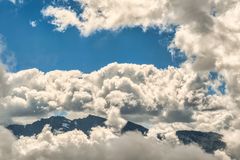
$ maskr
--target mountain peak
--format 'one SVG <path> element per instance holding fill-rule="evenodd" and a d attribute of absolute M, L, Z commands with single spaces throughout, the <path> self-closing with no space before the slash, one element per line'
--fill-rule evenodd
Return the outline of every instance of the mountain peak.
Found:
<path fill-rule="evenodd" d="M 224 149 L 226 146 L 226 145 L 222 140 L 221 142 L 222 137 L 223 136 L 217 133 L 211 132 L 192 131 L 184 130 L 180 130 L 182 131 L 177 131 L 176 134 L 179 139 L 183 144 L 188 145 L 186 144 L 196 143 L 200 145 L 206 152 L 211 153 L 216 150 L 220 149 Z"/>
<path fill-rule="evenodd" d="M 75 129 L 83 131 L 86 135 L 89 135 L 89 133 L 93 127 L 102 126 L 102 127 L 106 126 L 105 123 L 106 119 L 104 118 L 89 114 L 91 115 L 86 116 L 88 117 L 71 120 L 66 118 L 62 116 L 52 116 L 48 118 L 43 118 L 31 124 L 24 125 L 20 125 L 14 124 L 7 126 L 8 129 L 12 131 L 14 135 L 18 137 L 23 136 L 31 136 L 39 134 L 41 132 L 45 125 L 49 125 L 51 127 L 51 131 L 55 133 L 56 132 L 65 132 L 70 131 Z M 144 134 L 148 132 L 148 129 L 140 125 L 138 125 L 132 122 L 128 122 L 122 130 L 122 134 L 123 133 L 130 131 L 138 131 Z"/>

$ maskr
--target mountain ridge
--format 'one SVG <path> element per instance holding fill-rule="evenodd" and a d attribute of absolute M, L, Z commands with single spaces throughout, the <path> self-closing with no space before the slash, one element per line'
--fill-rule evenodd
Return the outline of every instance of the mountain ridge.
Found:
<path fill-rule="evenodd" d="M 6 127 L 8 129 L 17 137 L 26 136 L 32 136 L 40 134 L 45 125 L 50 125 L 52 133 L 66 132 L 71 131 L 75 129 L 83 131 L 89 137 L 90 132 L 93 127 L 101 126 L 102 127 L 107 127 L 105 123 L 106 119 L 98 116 L 92 115 L 86 116 L 88 117 L 71 120 L 65 117 L 61 116 L 54 116 L 47 118 L 43 118 L 30 124 L 25 125 L 13 124 Z M 202 149 L 209 153 L 213 153 L 215 151 L 219 149 L 226 149 L 226 144 L 222 140 L 222 135 L 214 132 L 205 132 L 189 130 L 180 130 L 176 131 L 176 135 L 180 141 L 182 143 L 186 145 L 194 143 L 199 145 Z M 147 134 L 149 130 L 142 126 L 129 121 L 127 121 L 126 125 L 122 128 L 121 133 L 123 134 L 130 131 L 139 131 L 143 136 Z M 161 136 L 160 132 L 157 137 L 160 141 L 165 138 Z"/>
<path fill-rule="evenodd" d="M 10 125 L 5 128 L 9 129 L 16 136 L 18 137 L 23 136 L 31 136 L 39 134 L 41 132 L 45 125 L 49 125 L 50 126 L 53 133 L 59 131 L 65 132 L 70 131 L 76 129 L 83 131 L 87 136 L 91 130 L 91 128 L 99 126 L 104 127 L 106 127 L 105 123 L 106 119 L 98 116 L 92 115 L 91 115 L 86 116 L 88 117 L 71 120 L 63 116 L 52 116 L 48 118 L 43 118 L 30 124 L 23 125 L 15 124 Z M 124 133 L 130 131 L 138 131 L 142 133 L 143 135 L 147 133 L 148 129 L 142 126 L 129 121 L 128 121 L 124 127 L 122 128 L 121 133 Z"/>

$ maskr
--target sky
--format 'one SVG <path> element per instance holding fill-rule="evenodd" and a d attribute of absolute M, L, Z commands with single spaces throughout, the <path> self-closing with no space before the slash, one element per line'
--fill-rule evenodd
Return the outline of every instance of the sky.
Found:
<path fill-rule="evenodd" d="M 162 32 L 155 28 L 150 29 L 145 31 L 139 27 L 120 29 L 116 32 L 107 31 L 99 31 L 90 36 L 86 37 L 81 36 L 78 30 L 72 27 L 63 32 L 57 32 L 52 25 L 48 23 L 49 19 L 42 16 L 41 10 L 48 5 L 54 3 L 50 1 L 36 1 L 30 0 L 17 5 L 5 0 L 1 2 L 0 9 L 0 20 L 1 18 L 0 32 L 7 46 L 7 53 L 15 55 L 15 65 L 12 69 L 12 71 L 18 71 L 24 69 L 37 68 L 43 71 L 48 71 L 57 69 L 64 70 L 78 69 L 84 72 L 89 72 L 97 70 L 106 65 L 113 62 L 143 64 L 152 64 L 159 68 L 165 68 L 170 65 L 174 66 L 178 66 L 184 59 L 180 57 L 177 58 L 172 56 L 168 49 L 169 44 L 173 38 L 174 34 L 174 29 L 170 32 Z M 76 8 L 78 4 L 75 3 L 70 6 Z M 61 1 L 54 4 L 61 5 Z"/>
<path fill-rule="evenodd" d="M 125 160 L 139 159 L 150 160 L 164 159 L 173 160 L 211 159 L 216 160 L 240 160 L 240 142 L 235 140 L 240 138 L 240 4 L 239 0 L 118 0 L 0 0 L 0 149 L 0 160 L 36 160 L 71 159 L 75 160 L 81 157 L 91 160 L 96 159 L 111 160 L 116 159 L 116 155 L 122 155 L 118 159 Z M 70 119 L 82 117 L 92 114 L 106 118 L 106 127 L 93 127 L 89 137 L 77 130 L 59 134 L 52 134 L 47 125 L 40 134 L 32 137 L 22 137 L 18 139 L 11 134 L 5 127 L 10 124 L 28 124 L 45 117 L 61 114 Z M 181 144 L 175 134 L 177 130 L 194 130 L 206 132 L 215 132 L 220 134 L 227 147 L 222 150 L 218 150 L 211 154 L 205 152 L 197 145 L 185 145 Z M 149 133 L 144 137 L 135 132 L 122 135 L 120 132 L 128 120 L 149 127 Z M 159 133 L 166 138 L 162 141 L 155 139 Z"/>

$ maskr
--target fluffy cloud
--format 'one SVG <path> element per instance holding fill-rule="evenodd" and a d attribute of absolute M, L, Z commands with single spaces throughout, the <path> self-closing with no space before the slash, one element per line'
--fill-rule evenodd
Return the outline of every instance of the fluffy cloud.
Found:
<path fill-rule="evenodd" d="M 240 134 L 240 130 L 231 130 L 233 131 L 228 131 L 225 133 L 224 140 L 227 142 L 228 148 L 226 152 L 231 155 L 233 156 L 231 157 L 238 159 L 240 158 L 240 154 L 239 152 L 240 148 L 240 144 L 238 140 L 237 142 L 236 139 L 238 139 Z"/>
<path fill-rule="evenodd" d="M 89 138 L 82 132 L 76 130 L 62 134 L 54 135 L 50 132 L 48 128 L 46 127 L 41 134 L 36 137 L 23 137 L 16 141 L 13 136 L 7 131 L 3 129 L 0 130 L 0 137 L 4 136 L 0 143 L 0 154 L 2 160 L 35 160 L 39 159 L 44 160 L 50 160 L 57 159 L 62 160 L 69 159 L 76 160 L 80 157 L 83 159 L 87 159 L 91 160 L 95 159 L 114 160 L 127 160 L 132 159 L 155 160 L 160 159 L 179 160 L 183 159 L 186 160 L 198 159 L 219 160 L 224 160 L 218 156 L 211 155 L 203 152 L 198 146 L 188 146 L 178 145 L 174 146 L 168 143 L 159 142 L 154 139 L 145 137 L 136 133 L 129 133 L 119 137 L 111 135 L 113 134 L 108 129 L 100 128 L 95 128 L 92 132 Z M 109 135 L 99 140 L 96 135 Z"/>
<path fill-rule="evenodd" d="M 113 63 L 95 72 L 85 74 L 79 71 L 53 71 L 44 73 L 36 69 L 32 69 L 13 73 L 3 73 L 1 87 L 6 88 L 0 102 L 1 110 L 8 114 L 8 117 L 35 116 L 40 116 L 59 111 L 82 111 L 105 116 L 110 114 L 115 115 L 118 113 L 109 111 L 112 107 L 118 108 L 123 116 L 130 118 L 142 114 L 140 121 L 144 121 L 151 116 L 157 118 L 157 122 L 161 120 L 169 122 L 188 122 L 195 121 L 194 115 L 205 110 L 217 110 L 222 109 L 229 110 L 224 105 L 224 96 L 219 100 L 214 96 L 208 95 L 208 85 L 209 81 L 208 76 L 200 77 L 196 74 L 186 69 L 169 67 L 168 69 L 160 70 L 151 65 L 118 64 Z M 118 121 L 113 120 L 114 123 Z"/>
<path fill-rule="evenodd" d="M 70 26 L 74 26 L 79 28 L 81 25 L 81 24 L 78 18 L 76 13 L 72 10 L 67 10 L 63 8 L 55 8 L 51 6 L 48 7 L 48 8 L 42 11 L 42 14 L 45 16 L 54 16 L 55 18 L 51 23 L 57 26 L 56 30 L 60 31 L 64 31 L 65 30 Z"/>
<path fill-rule="evenodd" d="M 149 1 L 143 0 L 136 0 L 130 1 L 124 0 L 120 1 L 114 0 L 110 1 L 86 0 L 78 0 L 79 4 L 79 7 L 83 7 L 84 9 L 82 14 L 78 16 L 77 13 L 72 10 L 56 7 L 50 6 L 42 10 L 43 16 L 50 16 L 54 18 L 52 24 L 56 25 L 58 30 L 63 30 L 69 25 L 77 27 L 81 32 L 81 34 L 86 36 L 97 30 L 116 30 L 122 27 L 127 27 L 125 26 L 131 27 L 138 26 L 147 27 L 151 25 L 159 26 L 163 23 L 166 11 L 167 10 L 165 6 L 168 2 L 165 0 L 147 0 Z M 67 12 L 69 14 L 63 14 Z"/>
<path fill-rule="evenodd" d="M 121 117 L 120 112 L 120 110 L 118 108 L 114 107 L 113 106 L 110 110 L 109 108 L 107 120 L 106 123 L 106 125 L 111 127 L 117 131 L 120 132 L 122 128 L 126 125 L 127 121 Z"/>
<path fill-rule="evenodd" d="M 124 0 L 120 1 L 114 0 L 106 0 L 102 1 L 94 0 L 76 0 L 83 9 L 82 13 L 78 15 L 75 11 L 65 8 L 50 6 L 42 10 L 43 16 L 50 16 L 54 18 L 52 22 L 59 29 L 65 28 L 69 25 L 75 26 L 79 29 L 82 34 L 86 36 L 96 31 L 101 30 L 116 30 L 120 28 L 127 27 L 132 27 L 139 26 L 145 29 L 149 27 L 157 27 L 161 28 L 172 24 L 177 25 L 187 24 L 191 24 L 193 28 L 197 31 L 208 32 L 214 23 L 210 15 L 214 5 L 210 0 L 196 1 L 198 0 L 182 0 L 181 2 L 176 0 L 136 0 L 130 1 Z M 72 14 L 59 14 L 64 12 Z M 71 18 L 71 22 L 67 21 Z"/>
<path fill-rule="evenodd" d="M 2 139 L 5 139 L 0 142 L 0 157 L 4 160 L 11 159 L 12 157 L 12 145 L 15 140 L 15 138 L 8 130 L 1 126 L 0 127 L 0 137 L 2 137 Z"/>

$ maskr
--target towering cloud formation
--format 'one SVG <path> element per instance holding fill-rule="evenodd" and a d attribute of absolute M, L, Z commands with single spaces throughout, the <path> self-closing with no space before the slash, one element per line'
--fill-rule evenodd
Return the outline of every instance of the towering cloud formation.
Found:
<path fill-rule="evenodd" d="M 3 71 L 2 78 L 2 88 L 6 88 L 3 93 L 1 103 L 9 112 L 13 116 L 20 116 L 45 114 L 55 110 L 78 111 L 86 110 L 100 114 L 113 113 L 107 110 L 113 106 L 120 108 L 123 114 L 127 114 L 144 113 L 152 115 L 158 115 L 163 109 L 172 108 L 173 110 L 184 109 L 184 103 L 194 106 L 200 103 L 198 98 L 192 98 L 199 96 L 199 97 L 206 96 L 207 88 L 206 78 L 204 79 L 199 78 L 197 74 L 188 74 L 182 69 L 171 68 L 164 70 L 159 70 L 150 65 L 119 64 L 114 63 L 105 67 L 98 71 L 87 74 L 82 73 L 79 71 L 55 71 L 44 73 L 36 69 L 32 69 L 13 73 L 7 73 Z M 195 90 L 191 94 L 189 90 Z M 184 96 L 188 94 L 188 98 Z M 200 93 L 194 93 L 198 91 Z"/>
<path fill-rule="evenodd" d="M 228 107 L 232 106 L 235 104 L 231 97 L 224 95 L 209 95 L 209 88 L 214 82 L 206 75 L 200 75 L 185 68 L 178 68 L 169 67 L 168 69 L 160 70 L 150 65 L 119 64 L 113 63 L 95 72 L 88 74 L 81 73 L 80 71 L 55 71 L 44 73 L 36 69 L 32 69 L 13 73 L 6 73 L 2 74 L 2 88 L 6 90 L 2 95 L 0 103 L 1 107 L 1 113 L 8 114 L 8 116 L 13 118 L 18 117 L 37 116 L 48 115 L 49 113 L 74 111 L 81 112 L 92 113 L 109 117 L 109 124 L 113 125 L 116 127 L 125 123 L 120 119 L 115 119 L 119 111 L 125 118 L 145 123 L 148 118 L 154 124 L 160 121 L 169 123 L 176 122 L 187 123 L 185 122 L 193 123 L 204 120 L 208 115 L 213 121 L 220 117 L 224 118 L 218 123 L 209 125 L 208 121 L 205 122 L 208 127 L 202 127 L 207 130 L 218 130 L 222 129 L 220 123 L 230 118 L 234 119 L 235 114 Z M 231 121 L 226 121 L 227 128 Z"/>

